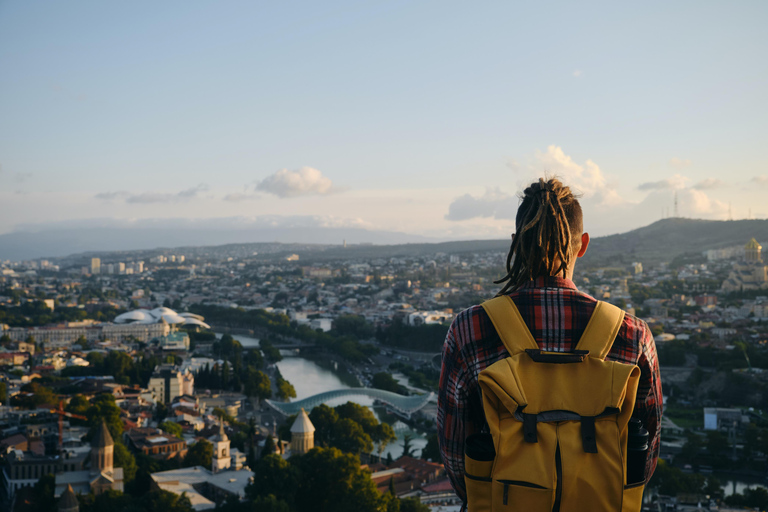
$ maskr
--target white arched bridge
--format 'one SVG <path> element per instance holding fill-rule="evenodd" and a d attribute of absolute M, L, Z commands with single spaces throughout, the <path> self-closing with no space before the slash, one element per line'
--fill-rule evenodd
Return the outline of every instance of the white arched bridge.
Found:
<path fill-rule="evenodd" d="M 284 415 L 297 414 L 302 408 L 309 412 L 314 407 L 331 400 L 341 398 L 355 396 L 366 396 L 383 402 L 393 411 L 408 418 L 413 413 L 424 407 L 435 394 L 431 392 L 420 395 L 406 396 L 392 392 L 373 388 L 347 388 L 320 393 L 294 402 L 282 402 L 270 400 L 264 400 L 268 405 Z"/>

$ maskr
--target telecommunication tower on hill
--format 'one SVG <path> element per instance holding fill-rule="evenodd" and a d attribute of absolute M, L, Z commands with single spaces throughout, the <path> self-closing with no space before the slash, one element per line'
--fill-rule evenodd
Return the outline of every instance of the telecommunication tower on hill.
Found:
<path fill-rule="evenodd" d="M 678 194 L 676 190 L 674 197 L 674 217 L 677 218 L 679 217 L 678 202 Z"/>

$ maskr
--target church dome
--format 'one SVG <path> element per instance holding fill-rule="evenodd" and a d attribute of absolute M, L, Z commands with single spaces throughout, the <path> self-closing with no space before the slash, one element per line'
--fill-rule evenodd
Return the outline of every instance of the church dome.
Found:
<path fill-rule="evenodd" d="M 755 238 L 751 238 L 751 240 L 745 245 L 745 249 L 761 249 L 761 245 L 757 242 Z"/>
<path fill-rule="evenodd" d="M 300 412 L 292 426 L 290 430 L 291 433 L 311 433 L 315 432 L 315 428 L 308 416 L 305 410 L 302 408 Z"/>

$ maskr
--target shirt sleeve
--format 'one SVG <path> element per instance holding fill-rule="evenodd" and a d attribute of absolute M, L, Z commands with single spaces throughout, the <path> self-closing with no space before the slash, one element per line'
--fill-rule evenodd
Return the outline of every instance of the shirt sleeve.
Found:
<path fill-rule="evenodd" d="M 637 363 L 641 371 L 641 375 L 633 417 L 641 420 L 649 433 L 649 447 L 646 465 L 646 481 L 649 480 L 655 470 L 660 448 L 660 438 L 663 401 L 660 374 L 657 353 L 654 339 L 650 330 L 644 322 L 642 323 L 640 346 L 640 356 Z"/>
<path fill-rule="evenodd" d="M 454 321 L 448 331 L 442 353 L 442 366 L 439 384 L 438 397 L 437 426 L 439 447 L 447 475 L 458 497 L 466 503 L 466 494 L 464 478 L 464 440 L 466 436 L 464 418 L 467 408 L 466 398 L 463 394 L 467 391 L 462 384 L 462 379 L 466 372 L 465 366 L 457 346 L 457 338 L 460 332 L 460 315 Z"/>

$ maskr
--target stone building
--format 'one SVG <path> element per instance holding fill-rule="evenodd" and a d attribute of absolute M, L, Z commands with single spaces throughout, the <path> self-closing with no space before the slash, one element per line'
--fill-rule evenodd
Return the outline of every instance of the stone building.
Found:
<path fill-rule="evenodd" d="M 56 475 L 56 485 L 55 496 L 60 496 L 69 485 L 78 493 L 87 494 L 91 492 L 99 494 L 107 490 L 123 491 L 123 468 L 114 468 L 114 442 L 103 420 L 91 444 L 90 459 L 90 470 L 62 472 Z"/>
<path fill-rule="evenodd" d="M 753 237 L 745 246 L 745 259 L 734 264 L 728 277 L 722 284 L 721 288 L 723 292 L 729 292 L 749 290 L 756 290 L 768 288 L 768 266 L 765 265 L 762 259 L 761 252 L 762 247 Z"/>
<path fill-rule="evenodd" d="M 291 443 L 290 447 L 292 455 L 296 454 L 300 455 L 309 452 L 314 446 L 314 435 L 315 429 L 305 410 L 302 408 L 291 428 Z"/>
<path fill-rule="evenodd" d="M 213 439 L 212 472 L 215 474 L 230 468 L 231 467 L 230 442 L 224 430 L 223 422 L 220 422 L 220 427 L 219 432 Z"/>

